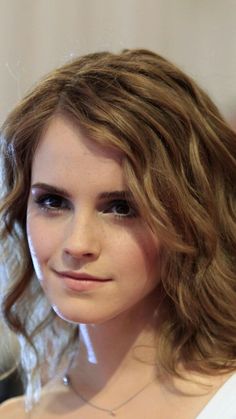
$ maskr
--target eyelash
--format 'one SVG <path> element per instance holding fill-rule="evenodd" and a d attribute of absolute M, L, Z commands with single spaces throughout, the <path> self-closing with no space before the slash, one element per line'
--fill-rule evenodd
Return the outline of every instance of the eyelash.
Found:
<path fill-rule="evenodd" d="M 43 194 L 34 198 L 34 202 L 43 210 L 47 212 L 60 212 L 63 210 L 69 210 L 70 208 L 66 199 L 55 194 Z M 54 208 L 49 202 L 47 203 L 48 200 L 57 200 L 57 201 L 60 205 L 58 207 L 54 206 Z M 62 204 L 63 202 L 63 205 L 60 204 Z"/>
<path fill-rule="evenodd" d="M 34 201 L 39 208 L 48 213 L 53 214 L 57 214 L 63 212 L 61 211 L 70 210 L 72 207 L 67 199 L 55 194 L 44 194 L 34 198 Z M 104 208 L 101 212 L 105 214 L 109 213 L 113 213 L 115 217 L 119 219 L 124 219 L 137 217 L 137 212 L 130 202 L 124 199 L 115 199 L 111 201 L 109 201 L 105 204 L 103 204 L 103 208 Z M 125 214 L 114 213 L 111 209 L 119 206 L 125 206 L 129 213 Z M 54 206 L 56 201 L 58 206 Z M 54 205 L 53 207 L 52 201 L 54 201 Z M 51 204 L 50 202 L 51 199 Z"/>
<path fill-rule="evenodd" d="M 106 210 L 103 211 L 103 213 L 106 213 L 111 212 L 111 209 L 116 206 L 122 206 L 122 205 L 129 209 L 129 213 L 127 214 L 122 214 L 124 215 L 117 213 L 113 213 L 116 218 L 121 219 L 133 218 L 137 217 L 137 212 L 131 204 L 130 202 L 124 199 L 118 199 L 110 202 L 108 202 L 108 206 Z"/>

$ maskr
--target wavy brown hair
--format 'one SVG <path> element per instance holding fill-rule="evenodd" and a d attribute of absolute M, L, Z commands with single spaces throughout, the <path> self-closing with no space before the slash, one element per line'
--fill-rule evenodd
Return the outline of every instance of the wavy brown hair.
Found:
<path fill-rule="evenodd" d="M 158 307 L 161 325 L 158 331 L 158 362 L 164 371 L 176 375 L 179 361 L 187 366 L 209 374 L 236 369 L 236 277 L 235 272 L 236 226 L 235 203 L 236 165 L 236 134 L 232 131 L 206 93 L 178 68 L 159 55 L 147 50 L 125 50 L 119 54 L 105 52 L 92 54 L 76 59 L 51 73 L 38 84 L 19 104 L 8 117 L 2 128 L 1 137 L 3 164 L 4 194 L 1 205 L 2 228 L 1 237 L 5 265 L 9 268 L 6 280 L 10 286 L 3 302 L 3 312 L 9 327 L 20 336 L 21 342 L 34 348 L 35 362 L 25 361 L 29 382 L 46 356 L 44 351 L 56 342 L 53 354 L 58 363 L 66 350 L 73 347 L 75 327 L 59 320 L 50 307 L 40 310 L 45 302 L 45 297 L 35 279 L 26 236 L 26 210 L 30 184 L 32 157 L 45 127 L 56 114 L 62 114 L 76 122 L 95 141 L 103 145 L 114 147 L 124 154 L 124 170 L 128 186 L 141 214 L 162 242 L 162 268 Z M 58 327 L 69 333 L 58 333 Z M 45 335 L 49 341 L 45 345 Z"/>

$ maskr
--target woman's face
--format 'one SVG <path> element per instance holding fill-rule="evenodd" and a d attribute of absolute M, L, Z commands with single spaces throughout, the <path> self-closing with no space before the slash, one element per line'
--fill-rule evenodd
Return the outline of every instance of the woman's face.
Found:
<path fill-rule="evenodd" d="M 32 168 L 32 181 L 27 210 L 27 233 L 30 251 L 37 276 L 54 309 L 60 317 L 72 322 L 85 323 L 101 323 L 118 316 L 146 300 L 149 305 L 149 299 L 158 282 L 159 270 L 159 243 L 143 220 L 139 216 L 134 205 L 128 196 L 122 168 L 122 157 L 119 152 L 101 147 L 85 136 L 77 126 L 67 119 L 57 116 L 49 124 L 42 137 L 35 153 Z"/>

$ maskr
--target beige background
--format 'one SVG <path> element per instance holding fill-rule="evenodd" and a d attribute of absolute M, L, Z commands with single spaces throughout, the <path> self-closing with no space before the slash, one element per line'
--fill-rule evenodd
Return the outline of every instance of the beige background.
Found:
<path fill-rule="evenodd" d="M 37 79 L 54 67 L 63 63 L 72 56 L 105 49 L 116 51 L 128 47 L 143 47 L 152 49 L 171 59 L 196 78 L 209 92 L 228 119 L 232 117 L 236 104 L 236 0 L 0 0 L 0 124 L 7 113 Z"/>
<path fill-rule="evenodd" d="M 227 118 L 232 121 L 234 111 L 236 112 L 236 0 L 0 0 L 0 124 L 4 119 L 7 113 L 24 94 L 42 75 L 71 57 L 99 50 L 119 51 L 123 48 L 142 47 L 153 49 L 174 61 L 193 76 L 207 89 Z M 0 339 L 0 359 L 3 360 L 3 340 Z"/>

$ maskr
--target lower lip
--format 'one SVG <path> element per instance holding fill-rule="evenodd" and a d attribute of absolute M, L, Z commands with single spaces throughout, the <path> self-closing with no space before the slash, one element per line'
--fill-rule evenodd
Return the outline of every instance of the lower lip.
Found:
<path fill-rule="evenodd" d="M 60 276 L 61 279 L 65 287 L 73 291 L 83 292 L 93 290 L 97 288 L 102 286 L 108 282 L 110 282 L 110 280 L 106 281 L 93 280 L 85 279 L 75 279 L 68 277 L 64 276 Z"/>

